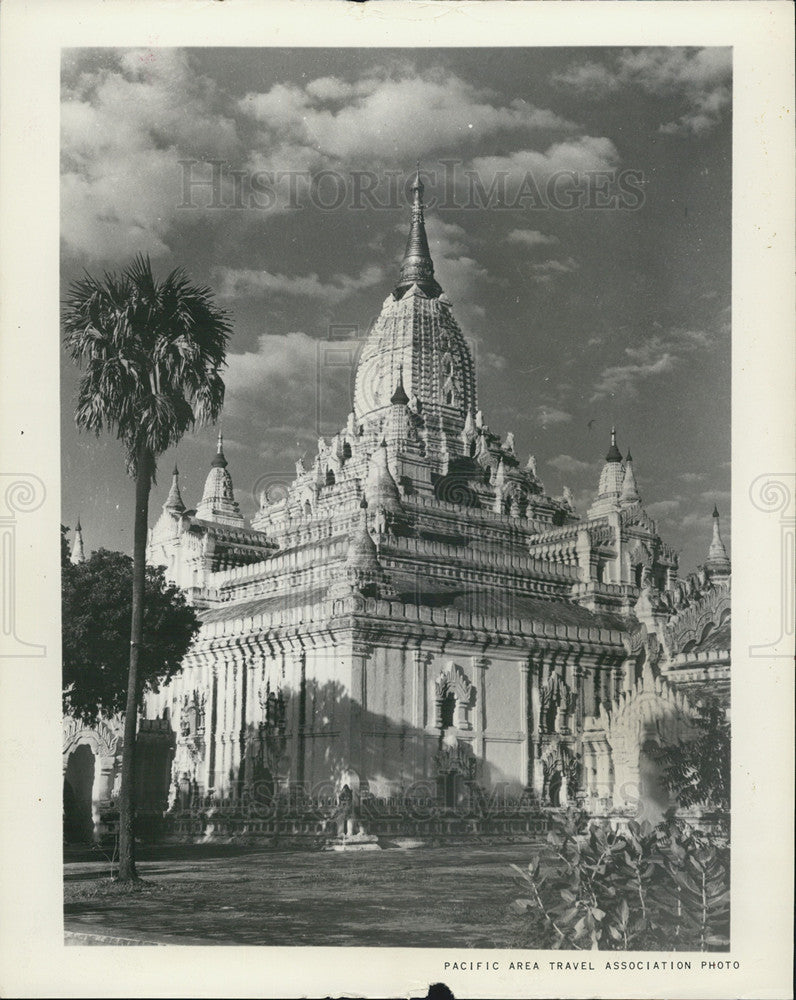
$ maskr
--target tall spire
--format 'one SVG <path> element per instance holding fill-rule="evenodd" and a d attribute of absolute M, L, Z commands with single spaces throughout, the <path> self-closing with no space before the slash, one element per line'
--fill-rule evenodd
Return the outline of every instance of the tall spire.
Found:
<path fill-rule="evenodd" d="M 434 268 L 430 253 L 425 229 L 423 197 L 424 186 L 420 177 L 420 165 L 418 161 L 416 175 L 412 186 L 413 198 L 410 231 L 401 267 L 400 276 L 395 292 L 396 298 L 401 298 L 405 291 L 415 283 L 429 296 L 438 296 L 442 290 L 434 277 Z"/>
<path fill-rule="evenodd" d="M 73 544 L 70 559 L 71 563 L 76 565 L 85 562 L 85 557 L 81 523 L 79 517 L 78 519 L 74 534 Z"/>
<path fill-rule="evenodd" d="M 179 472 L 176 463 L 173 470 L 172 482 L 169 493 L 163 507 L 164 510 L 169 510 L 179 514 L 183 513 L 186 509 L 185 505 L 182 499 L 179 486 Z"/>
<path fill-rule="evenodd" d="M 720 533 L 720 519 L 718 509 L 714 504 L 713 515 L 713 531 L 706 564 L 706 568 L 712 578 L 729 577 L 731 570 L 731 563 Z"/>

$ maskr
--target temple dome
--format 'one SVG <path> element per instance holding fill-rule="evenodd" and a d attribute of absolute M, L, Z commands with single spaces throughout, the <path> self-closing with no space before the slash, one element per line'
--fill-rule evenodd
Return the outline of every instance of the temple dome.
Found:
<path fill-rule="evenodd" d="M 356 374 L 354 408 L 358 420 L 363 423 L 390 405 L 396 386 L 401 385 L 411 404 L 418 406 L 447 436 L 461 434 L 467 413 L 477 408 L 475 375 L 473 361 L 464 337 L 453 315 L 450 303 L 433 276 L 433 268 L 425 232 L 422 201 L 422 184 L 417 178 L 410 233 L 398 284 L 386 300 L 364 346 Z"/>

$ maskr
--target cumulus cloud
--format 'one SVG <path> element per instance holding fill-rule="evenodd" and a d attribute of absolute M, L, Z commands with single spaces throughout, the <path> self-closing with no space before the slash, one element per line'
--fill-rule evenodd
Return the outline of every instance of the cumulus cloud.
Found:
<path fill-rule="evenodd" d="M 498 179 L 505 180 L 507 198 L 512 201 L 527 192 L 525 196 L 543 202 L 543 197 L 540 188 L 556 175 L 570 173 L 582 174 L 593 171 L 609 171 L 618 166 L 620 158 L 615 146 L 611 140 L 605 137 L 579 136 L 550 144 L 545 150 L 519 149 L 504 155 L 474 157 L 471 167 L 479 177 L 481 185 L 488 191 Z"/>
<path fill-rule="evenodd" d="M 549 259 L 542 262 L 528 265 L 525 269 L 533 281 L 539 284 L 549 286 L 553 284 L 555 280 L 573 272 L 578 269 L 578 264 L 571 256 L 563 260 L 555 259 Z"/>
<path fill-rule="evenodd" d="M 341 274 L 334 275 L 329 281 L 322 281 L 317 274 L 290 276 L 261 270 L 218 267 L 213 271 L 218 287 L 218 296 L 228 299 L 243 297 L 260 297 L 270 295 L 280 295 L 315 300 L 328 305 L 337 304 L 356 292 L 382 283 L 386 276 L 381 266 L 369 265 L 357 276 Z"/>
<path fill-rule="evenodd" d="M 257 122 L 269 140 L 277 139 L 316 149 L 338 160 L 357 158 L 372 162 L 374 158 L 400 163 L 414 157 L 418 149 L 433 153 L 508 132 L 524 135 L 543 129 L 570 130 L 574 126 L 548 109 L 538 109 L 518 99 L 502 105 L 490 91 L 478 88 L 453 73 L 441 70 L 418 73 L 412 66 L 374 70 L 353 83 L 334 77 L 319 78 L 303 86 L 279 84 L 262 93 L 248 92 L 239 102 L 239 110 Z"/>
<path fill-rule="evenodd" d="M 568 454 L 561 454 L 548 460 L 547 464 L 563 474 L 576 475 L 591 471 L 594 467 L 593 463 L 586 462 L 578 459 Z"/>
<path fill-rule="evenodd" d="M 469 253 L 473 240 L 461 225 L 444 222 L 438 215 L 432 215 L 426 219 L 426 228 L 430 251 L 435 261 L 438 257 L 453 258 L 460 255 Z M 398 228 L 403 236 L 406 232 L 406 223 L 401 223 Z"/>
<path fill-rule="evenodd" d="M 62 181 L 61 198 L 62 239 L 67 253 L 90 259 L 126 258 L 138 251 L 158 256 L 168 252 L 168 237 L 182 197 L 182 170 L 179 159 L 234 158 L 240 148 L 235 121 L 225 110 L 224 99 L 215 82 L 195 72 L 185 50 L 165 49 L 123 50 L 102 61 L 87 55 L 84 62 L 65 66 L 61 112 Z"/>
<path fill-rule="evenodd" d="M 546 235 L 537 230 L 525 229 L 516 228 L 510 231 L 506 238 L 508 242 L 528 247 L 544 246 L 556 244 L 559 242 L 556 236 Z"/>
<path fill-rule="evenodd" d="M 731 103 L 732 51 L 728 48 L 715 47 L 698 49 L 669 47 L 663 48 L 650 47 L 625 51 L 605 62 L 577 61 L 553 77 L 553 82 L 571 89 L 586 98 L 602 98 L 624 88 L 638 88 L 650 95 L 678 100 L 683 111 L 678 117 L 660 124 L 659 131 L 668 134 L 701 134 L 718 125 Z"/>
<path fill-rule="evenodd" d="M 506 370 L 509 365 L 508 359 L 504 355 L 489 351 L 479 353 L 478 360 L 482 366 L 485 365 L 496 370 L 501 371 Z"/>
<path fill-rule="evenodd" d="M 285 335 L 262 334 L 258 340 L 257 350 L 240 353 L 230 353 L 227 358 L 227 368 L 225 376 L 227 407 L 235 401 L 269 393 L 283 381 L 298 381 L 305 385 L 311 384 L 317 363 L 317 341 L 302 332 L 292 332 Z"/>
<path fill-rule="evenodd" d="M 681 504 L 680 499 L 669 499 L 651 503 L 646 505 L 646 510 L 652 517 L 657 519 L 661 518 L 665 519 L 680 510 Z"/>
<path fill-rule="evenodd" d="M 435 266 L 435 274 L 444 291 L 454 304 L 457 318 L 465 333 L 478 343 L 480 335 L 480 325 L 486 314 L 485 308 L 480 304 L 485 286 L 504 281 L 493 276 L 472 254 L 471 247 L 474 241 L 460 225 L 444 222 L 435 213 L 426 217 L 426 227 L 429 244 Z M 492 360 L 481 358 L 492 367 L 501 367 L 493 362 L 499 357 L 494 354 Z M 400 231 L 406 232 L 403 224 Z"/>
<path fill-rule="evenodd" d="M 541 405 L 537 407 L 537 418 L 543 427 L 571 422 L 572 418 L 572 414 L 552 406 Z"/>
<path fill-rule="evenodd" d="M 707 504 L 718 504 L 722 503 L 729 507 L 731 496 L 730 490 L 707 490 L 700 493 L 700 500 Z"/>
<path fill-rule="evenodd" d="M 353 79 L 324 75 L 300 84 L 284 82 L 240 98 L 200 70 L 201 62 L 191 51 L 174 49 L 88 51 L 65 58 L 62 106 L 62 236 L 65 253 L 81 260 L 119 261 L 138 251 L 163 256 L 171 251 L 175 230 L 197 222 L 226 225 L 232 220 L 217 207 L 235 205 L 240 183 L 247 185 L 244 197 L 267 211 L 237 213 L 233 223 L 240 228 L 258 224 L 307 197 L 309 178 L 328 168 L 345 175 L 352 165 L 363 171 L 406 166 L 421 149 L 428 158 L 454 154 L 462 159 L 457 175 L 462 184 L 467 171 L 489 186 L 496 173 L 504 170 L 510 183 L 520 184 L 529 171 L 539 185 L 558 171 L 603 169 L 619 162 L 616 150 L 609 139 L 580 135 L 574 125 L 549 109 L 537 108 L 520 99 L 506 99 L 445 69 L 419 72 L 408 60 L 364 71 Z M 493 149 L 499 140 L 501 156 L 473 156 L 486 141 Z M 217 191 L 211 190 L 212 161 L 229 165 L 216 179 Z M 256 174 L 269 193 L 253 189 Z M 542 246 L 541 234 L 524 236 L 526 246 L 533 238 Z M 234 179 L 232 169 L 245 172 L 245 181 Z M 193 203 L 192 211 L 184 207 L 186 189 Z M 466 250 L 457 256 L 476 259 Z"/>
<path fill-rule="evenodd" d="M 326 364 L 325 343 L 300 332 L 292 332 L 285 335 L 264 334 L 259 337 L 255 350 L 229 354 L 227 359 L 225 417 L 262 429 L 260 437 L 260 456 L 269 463 L 285 461 L 290 472 L 296 458 L 323 434 L 330 435 L 340 429 L 351 406 L 352 366 Z"/>
<path fill-rule="evenodd" d="M 657 333 L 638 344 L 626 347 L 624 351 L 626 362 L 605 367 L 599 375 L 590 401 L 594 402 L 612 396 L 623 395 L 635 398 L 640 384 L 650 378 L 668 373 L 674 370 L 689 353 L 712 345 L 713 339 L 706 331 L 676 328 L 665 334 Z"/>

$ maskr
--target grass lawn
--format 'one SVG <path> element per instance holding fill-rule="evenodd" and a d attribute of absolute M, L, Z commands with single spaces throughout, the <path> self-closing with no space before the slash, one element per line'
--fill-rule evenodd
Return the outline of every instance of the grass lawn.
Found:
<path fill-rule="evenodd" d="M 141 851 L 138 867 L 144 883 L 133 892 L 108 882 L 108 861 L 65 859 L 65 925 L 67 930 L 124 936 L 130 933 L 205 944 L 428 947 L 527 947 L 524 918 L 511 911 L 510 902 L 524 893 L 509 868 L 511 861 L 524 867 L 536 850 L 530 843 L 514 843 L 509 845 L 425 847 L 412 850 L 391 849 L 358 853 L 227 848 L 175 847 Z"/>

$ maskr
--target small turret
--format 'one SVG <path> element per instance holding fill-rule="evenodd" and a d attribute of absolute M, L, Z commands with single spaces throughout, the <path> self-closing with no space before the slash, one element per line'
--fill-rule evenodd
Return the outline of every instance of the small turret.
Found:
<path fill-rule="evenodd" d="M 399 366 L 399 373 L 397 386 L 392 395 L 391 400 L 391 405 L 406 406 L 409 402 L 409 398 L 405 390 L 403 382 L 403 370 L 402 366 Z"/>
<path fill-rule="evenodd" d="M 81 524 L 79 518 L 75 529 L 73 543 L 70 558 L 70 562 L 75 565 L 81 564 L 85 562 L 85 555 Z"/>
<path fill-rule="evenodd" d="M 223 450 L 223 438 L 219 432 L 216 453 L 211 463 L 211 468 L 206 481 L 202 498 L 198 506 L 196 517 L 202 520 L 212 521 L 238 527 L 244 526 L 244 520 L 235 497 L 231 476 L 227 470 L 227 463 Z"/>
<path fill-rule="evenodd" d="M 328 590 L 328 596 L 333 599 L 359 594 L 368 597 L 375 597 L 392 592 L 378 558 L 378 549 L 370 533 L 368 523 L 368 503 L 364 496 L 360 503 L 360 518 L 350 533 L 348 549 L 341 574 L 333 580 Z"/>
<path fill-rule="evenodd" d="M 625 469 L 620 498 L 620 502 L 622 506 L 630 506 L 637 503 L 640 503 L 641 499 L 633 469 L 631 453 L 628 451 L 625 461 Z"/>
<path fill-rule="evenodd" d="M 386 443 L 384 439 L 371 456 L 365 486 L 365 494 L 368 504 L 375 510 L 383 510 L 392 513 L 396 513 L 402 510 L 398 487 L 389 469 Z"/>
<path fill-rule="evenodd" d="M 360 503 L 360 516 L 357 526 L 351 533 L 345 565 L 347 569 L 363 572 L 374 572 L 380 570 L 377 547 L 368 528 L 367 514 L 368 504 L 367 500 L 363 497 Z"/>
<path fill-rule="evenodd" d="M 600 516 L 618 508 L 621 499 L 625 476 L 625 471 L 622 461 L 622 455 L 617 446 L 616 429 L 612 426 L 611 433 L 610 446 L 605 458 L 605 463 L 601 472 L 598 488 L 598 494 L 588 512 L 589 517 Z"/>
<path fill-rule="evenodd" d="M 731 563 L 720 533 L 720 518 L 717 506 L 714 505 L 713 516 L 713 529 L 712 538 L 705 567 L 711 579 L 727 579 L 731 573 Z"/>
<path fill-rule="evenodd" d="M 172 512 L 179 515 L 185 512 L 186 508 L 181 496 L 179 485 L 179 472 L 175 463 L 173 471 L 171 487 L 166 500 L 163 505 L 163 510 Z"/>

